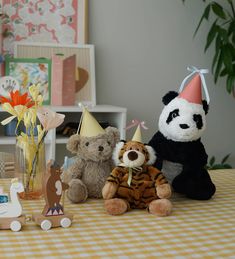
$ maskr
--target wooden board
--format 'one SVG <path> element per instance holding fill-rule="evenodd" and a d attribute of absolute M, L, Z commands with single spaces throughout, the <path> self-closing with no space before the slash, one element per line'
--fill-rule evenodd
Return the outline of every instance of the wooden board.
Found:
<path fill-rule="evenodd" d="M 41 224 L 44 220 L 48 220 L 51 221 L 52 225 L 52 228 L 57 227 L 61 227 L 61 223 L 60 223 L 63 218 L 69 218 L 72 222 L 73 218 L 73 215 L 71 214 L 67 214 L 56 216 L 45 216 L 41 214 L 34 214 L 32 217 L 33 221 L 38 225 L 40 226 Z"/>
<path fill-rule="evenodd" d="M 19 216 L 21 217 L 5 218 L 0 218 L 0 229 L 10 229 L 10 226 L 13 221 L 19 221 L 23 227 L 23 225 L 25 225 L 26 220 L 26 216 L 24 215 Z"/>

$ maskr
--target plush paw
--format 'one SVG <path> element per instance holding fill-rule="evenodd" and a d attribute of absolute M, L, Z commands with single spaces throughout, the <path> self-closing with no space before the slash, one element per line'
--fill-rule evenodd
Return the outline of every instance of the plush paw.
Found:
<path fill-rule="evenodd" d="M 167 216 L 171 214 L 172 208 L 172 204 L 169 200 L 165 199 L 161 199 L 157 200 L 153 200 L 149 205 L 149 212 L 152 214 L 159 216 Z"/>
<path fill-rule="evenodd" d="M 88 193 L 87 189 L 85 185 L 81 180 L 77 179 L 73 179 L 69 184 L 69 188 L 67 192 L 67 196 L 70 201 L 74 203 L 80 203 L 86 201 L 87 197 L 88 197 Z"/>
<path fill-rule="evenodd" d="M 106 182 L 102 190 L 102 195 L 105 200 L 113 198 L 117 190 L 117 186 L 118 187 L 115 183 L 110 182 Z"/>
<path fill-rule="evenodd" d="M 105 200 L 104 205 L 107 213 L 111 215 L 120 215 L 124 213 L 128 210 L 128 204 L 125 200 L 116 198 L 113 199 Z"/>
<path fill-rule="evenodd" d="M 157 189 L 156 189 L 158 197 L 161 198 L 170 198 L 172 193 L 171 190 L 171 188 L 169 184 L 164 184 L 157 186 Z"/>

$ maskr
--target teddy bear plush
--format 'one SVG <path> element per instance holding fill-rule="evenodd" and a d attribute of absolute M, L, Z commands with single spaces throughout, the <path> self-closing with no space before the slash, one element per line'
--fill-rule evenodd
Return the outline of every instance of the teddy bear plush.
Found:
<path fill-rule="evenodd" d="M 155 162 L 156 157 L 152 148 L 137 141 L 122 141 L 118 143 L 114 152 L 113 158 L 117 166 L 113 170 L 108 178 L 102 191 L 103 197 L 105 200 L 105 208 L 107 212 L 112 215 L 120 215 L 131 209 L 148 209 L 150 213 L 160 216 L 166 216 L 170 214 L 172 209 L 172 204 L 168 199 L 171 195 L 171 188 L 166 179 L 160 171 L 151 165 Z"/>
<path fill-rule="evenodd" d="M 69 186 L 67 193 L 68 199 L 74 203 L 78 203 L 86 201 L 87 197 L 96 198 L 102 198 L 102 189 L 107 178 L 111 171 L 113 167 L 112 156 L 113 150 L 116 144 L 120 140 L 118 128 L 111 127 L 107 127 L 104 131 L 104 133 L 101 133 L 95 136 L 88 137 L 77 134 L 72 135 L 69 139 L 67 145 L 67 149 L 71 152 L 76 155 L 72 164 L 68 168 L 63 171 L 62 178 L 63 182 L 67 183 Z"/>

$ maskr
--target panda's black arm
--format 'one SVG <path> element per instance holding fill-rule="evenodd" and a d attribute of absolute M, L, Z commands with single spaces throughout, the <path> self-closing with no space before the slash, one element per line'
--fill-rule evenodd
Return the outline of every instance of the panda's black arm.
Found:
<path fill-rule="evenodd" d="M 161 156 L 162 151 L 161 153 L 162 144 L 160 136 L 158 132 L 157 133 L 156 132 L 150 141 L 149 141 L 148 145 L 150 145 L 155 151 L 157 158 L 153 166 L 154 166 L 160 170 L 162 169 L 162 166 L 163 160 Z"/>

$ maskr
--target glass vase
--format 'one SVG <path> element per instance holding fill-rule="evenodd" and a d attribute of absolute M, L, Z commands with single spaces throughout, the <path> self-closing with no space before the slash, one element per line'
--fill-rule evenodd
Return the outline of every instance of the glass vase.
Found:
<path fill-rule="evenodd" d="M 45 152 L 45 146 L 44 142 L 37 144 L 33 141 L 23 144 L 17 141 L 16 144 L 16 175 L 22 182 L 24 186 L 24 193 L 19 194 L 20 198 L 27 200 L 38 199 L 42 197 L 42 188 L 43 177 L 45 173 L 46 169 Z"/>

